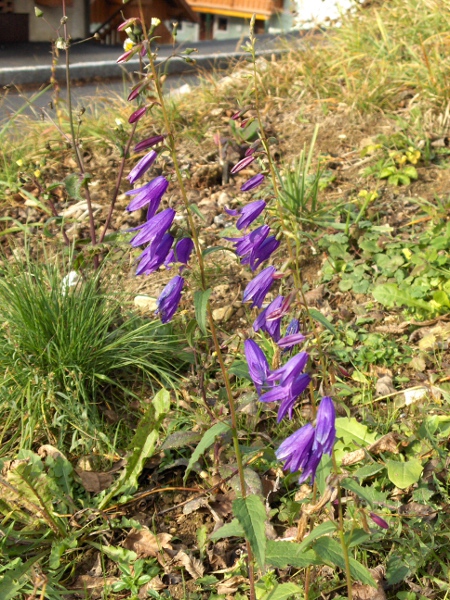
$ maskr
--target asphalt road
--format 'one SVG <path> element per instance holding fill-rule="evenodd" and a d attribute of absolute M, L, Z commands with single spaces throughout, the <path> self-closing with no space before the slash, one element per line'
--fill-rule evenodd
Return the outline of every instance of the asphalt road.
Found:
<path fill-rule="evenodd" d="M 1 90 L 2 96 L 0 103 L 0 123 L 4 122 L 13 116 L 17 111 L 22 110 L 24 114 L 40 118 L 42 108 L 47 107 L 52 100 L 53 94 L 52 90 L 46 91 L 33 101 L 33 97 L 39 94 L 39 89 L 19 92 L 12 90 Z M 75 84 L 72 88 L 72 102 L 75 109 L 79 105 L 101 101 L 113 94 L 126 98 L 131 90 L 128 83 L 120 78 L 115 80 L 97 81 L 93 83 Z M 196 75 L 179 74 L 168 77 L 165 83 L 165 91 L 169 94 L 177 94 L 183 85 L 195 86 L 200 78 Z M 61 97 L 65 99 L 66 89 L 61 88 Z"/>

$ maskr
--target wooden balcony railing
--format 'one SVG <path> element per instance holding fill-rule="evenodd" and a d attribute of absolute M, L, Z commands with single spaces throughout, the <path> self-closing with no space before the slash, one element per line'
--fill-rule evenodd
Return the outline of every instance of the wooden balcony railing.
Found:
<path fill-rule="evenodd" d="M 250 16 L 253 14 L 263 15 L 268 17 L 279 10 L 279 2 L 275 2 L 272 0 L 188 0 L 191 7 L 197 12 L 207 12 L 210 10 L 216 13 L 222 10 L 249 14 Z"/>

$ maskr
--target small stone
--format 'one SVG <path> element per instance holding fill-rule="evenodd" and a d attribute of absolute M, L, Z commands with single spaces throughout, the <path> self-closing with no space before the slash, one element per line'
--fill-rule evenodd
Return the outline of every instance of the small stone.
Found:
<path fill-rule="evenodd" d="M 153 312 L 157 309 L 157 299 L 153 297 L 144 295 L 139 295 L 134 298 L 134 305 L 139 308 Z"/>
<path fill-rule="evenodd" d="M 224 208 L 225 206 L 229 206 L 231 201 L 229 196 L 226 192 L 222 191 L 223 192 L 220 192 L 217 199 L 217 203 L 220 208 Z"/>
<path fill-rule="evenodd" d="M 225 226 L 227 222 L 225 215 L 221 214 L 220 214 L 214 217 L 214 224 L 220 227 L 225 227 Z"/>
<path fill-rule="evenodd" d="M 212 313 L 213 319 L 218 322 L 226 322 L 232 315 L 233 311 L 232 307 L 228 306 L 225 306 L 225 307 L 214 309 Z"/>

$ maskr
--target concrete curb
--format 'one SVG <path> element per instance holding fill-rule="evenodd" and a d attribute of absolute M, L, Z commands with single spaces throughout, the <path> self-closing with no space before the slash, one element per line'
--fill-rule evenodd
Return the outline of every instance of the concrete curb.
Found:
<path fill-rule="evenodd" d="M 131 72 L 139 68 L 139 62 L 136 58 L 126 63 L 119 65 L 114 61 L 100 61 L 76 62 L 70 65 L 71 78 L 73 81 L 97 79 L 120 78 L 124 70 Z M 248 60 L 248 54 L 239 52 L 202 55 L 193 55 L 196 64 L 188 63 L 178 57 L 172 58 L 168 63 L 167 73 L 171 75 L 192 72 L 200 68 L 206 70 L 223 69 L 238 61 Z M 38 65 L 9 68 L 0 68 L 0 86 L 35 84 L 48 84 L 52 73 L 50 65 Z M 256 52 L 257 56 L 279 56 L 289 51 L 285 49 L 269 49 Z M 65 82 L 65 66 L 58 65 L 55 69 L 56 79 L 60 82 Z M 160 58 L 156 63 L 160 63 L 166 58 Z"/>

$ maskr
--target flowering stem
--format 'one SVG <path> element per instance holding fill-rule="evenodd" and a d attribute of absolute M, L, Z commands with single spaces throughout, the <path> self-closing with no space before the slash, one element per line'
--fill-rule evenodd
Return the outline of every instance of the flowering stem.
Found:
<path fill-rule="evenodd" d="M 161 84 L 150 47 L 148 53 L 150 67 L 159 101 L 167 134 L 167 139 L 183 202 L 185 208 L 200 271 L 201 285 L 203 291 L 207 290 L 207 281 L 202 251 L 199 240 L 193 216 L 188 199 L 177 157 L 175 145 L 175 138 L 170 120 L 167 111 Z M 231 431 L 236 459 L 242 497 L 246 498 L 246 490 L 245 477 L 242 457 L 239 445 L 236 411 L 231 385 L 221 349 L 211 308 L 208 301 L 207 314 L 210 331 L 217 358 L 221 371 L 226 391 L 230 411 L 231 425 Z M 250 587 L 250 600 L 256 600 L 253 564 L 254 564 L 252 550 L 247 540 L 248 568 Z M 149 38 L 145 31 L 145 38 Z"/>
<path fill-rule="evenodd" d="M 337 489 L 338 511 L 338 524 L 339 522 L 338 530 L 344 559 L 347 590 L 347 596 L 349 600 L 353 600 L 352 586 L 352 582 L 348 549 L 345 539 L 344 530 L 344 526 L 341 496 L 341 489 L 338 477 L 337 478 Z M 333 466 L 336 476 L 338 476 L 338 469 L 334 451 L 333 450 L 332 458 L 333 462 Z"/>
<path fill-rule="evenodd" d="M 66 76 L 67 102 L 69 117 L 69 121 L 71 133 L 71 141 L 77 163 L 81 174 L 83 178 L 83 186 L 85 190 L 85 194 L 89 218 L 89 225 L 91 242 L 94 247 L 97 243 L 96 236 L 95 223 L 89 187 L 85 177 L 86 173 L 83 161 L 77 142 L 73 120 L 71 90 L 70 67 L 70 59 L 69 52 L 70 42 L 67 27 L 66 0 L 62 0 L 63 18 L 63 26 L 65 45 L 65 70 Z M 94 267 L 98 269 L 99 263 L 99 258 L 96 254 L 94 257 Z"/>
<path fill-rule="evenodd" d="M 104 227 L 99 239 L 100 244 L 103 242 L 112 217 L 119 191 L 125 165 L 126 159 L 128 155 L 129 151 L 136 129 L 138 122 L 136 121 L 133 126 L 125 147 L 122 159 L 120 164 L 115 187 L 112 197 L 109 211 L 107 217 L 105 221 Z"/>

